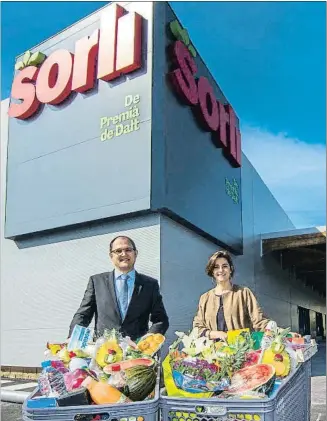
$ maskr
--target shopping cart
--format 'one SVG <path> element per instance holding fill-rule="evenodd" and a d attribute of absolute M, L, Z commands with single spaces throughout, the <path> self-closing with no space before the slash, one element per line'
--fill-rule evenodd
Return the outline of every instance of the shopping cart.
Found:
<path fill-rule="evenodd" d="M 309 359 L 298 366 L 295 372 L 280 387 L 270 398 L 250 400 L 240 399 L 198 399 L 176 398 L 167 396 L 164 389 L 161 390 L 160 405 L 162 421 L 274 421 L 310 421 L 311 389 L 311 359 Z"/>
<path fill-rule="evenodd" d="M 27 398 L 24 403 L 22 409 L 22 421 L 100 421 L 104 420 L 113 421 L 157 421 L 158 417 L 159 407 L 160 377 L 160 368 L 158 368 L 157 382 L 153 399 L 139 402 L 127 403 L 122 404 L 94 405 L 73 406 L 65 407 L 33 408 L 28 408 L 28 401 L 36 397 L 38 393 L 38 389 L 34 390 Z"/>

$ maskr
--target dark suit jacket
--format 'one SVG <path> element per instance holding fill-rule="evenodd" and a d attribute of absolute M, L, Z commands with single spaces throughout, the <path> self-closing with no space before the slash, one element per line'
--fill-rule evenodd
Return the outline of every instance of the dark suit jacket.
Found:
<path fill-rule="evenodd" d="M 69 338 L 71 336 L 73 329 L 76 324 L 87 327 L 95 316 L 95 332 L 97 336 L 102 334 L 105 329 L 110 329 L 114 328 L 120 331 L 124 335 L 129 336 L 134 340 L 142 336 L 148 332 L 165 334 L 169 326 L 169 321 L 164 307 L 157 280 L 142 274 L 136 272 L 135 277 L 135 284 L 133 294 L 124 320 L 122 320 L 117 300 L 114 283 L 114 272 L 106 272 L 104 273 L 91 276 L 81 304 L 74 316 L 70 325 L 69 334 Z M 148 327 L 149 319 L 153 323 L 149 331 Z"/>

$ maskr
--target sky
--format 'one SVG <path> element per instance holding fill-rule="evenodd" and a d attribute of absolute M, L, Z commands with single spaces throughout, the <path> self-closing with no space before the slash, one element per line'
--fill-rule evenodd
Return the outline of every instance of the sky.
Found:
<path fill-rule="evenodd" d="M 191 40 L 240 119 L 243 151 L 297 228 L 326 225 L 326 2 L 284 2 L 169 2 L 183 25 L 188 30 Z M 10 93 L 15 57 L 20 54 L 108 3 L 104 2 L 40 2 L 9 2 L 1 2 L 1 99 L 7 98 Z"/>

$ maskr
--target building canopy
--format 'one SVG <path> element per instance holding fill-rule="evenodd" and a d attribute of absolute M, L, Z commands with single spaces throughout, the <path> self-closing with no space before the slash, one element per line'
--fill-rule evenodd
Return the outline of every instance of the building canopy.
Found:
<path fill-rule="evenodd" d="M 262 235 L 261 243 L 262 255 L 266 255 L 271 253 L 280 260 L 283 269 L 293 269 L 296 277 L 304 282 L 306 286 L 310 287 L 326 298 L 326 227 L 315 227 L 307 229 L 300 229 L 282 232 Z"/>

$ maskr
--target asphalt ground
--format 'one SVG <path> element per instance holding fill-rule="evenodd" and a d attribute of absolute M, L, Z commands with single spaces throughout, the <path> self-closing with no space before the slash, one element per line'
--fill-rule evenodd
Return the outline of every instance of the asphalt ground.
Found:
<path fill-rule="evenodd" d="M 310 421 L 327 421 L 326 414 L 326 344 L 319 344 L 319 350 L 312 360 L 311 394 L 311 417 Z M 22 404 L 17 404 L 5 402 L 1 402 L 1 421 L 23 421 L 21 412 L 22 408 Z M 7 379 L 2 379 L 2 383 L 4 381 L 7 383 L 2 384 L 2 389 L 6 389 L 6 386 L 13 386 L 14 390 L 19 391 L 27 392 L 36 388 L 27 383 L 36 383 L 31 381 L 13 382 L 6 382 Z"/>

